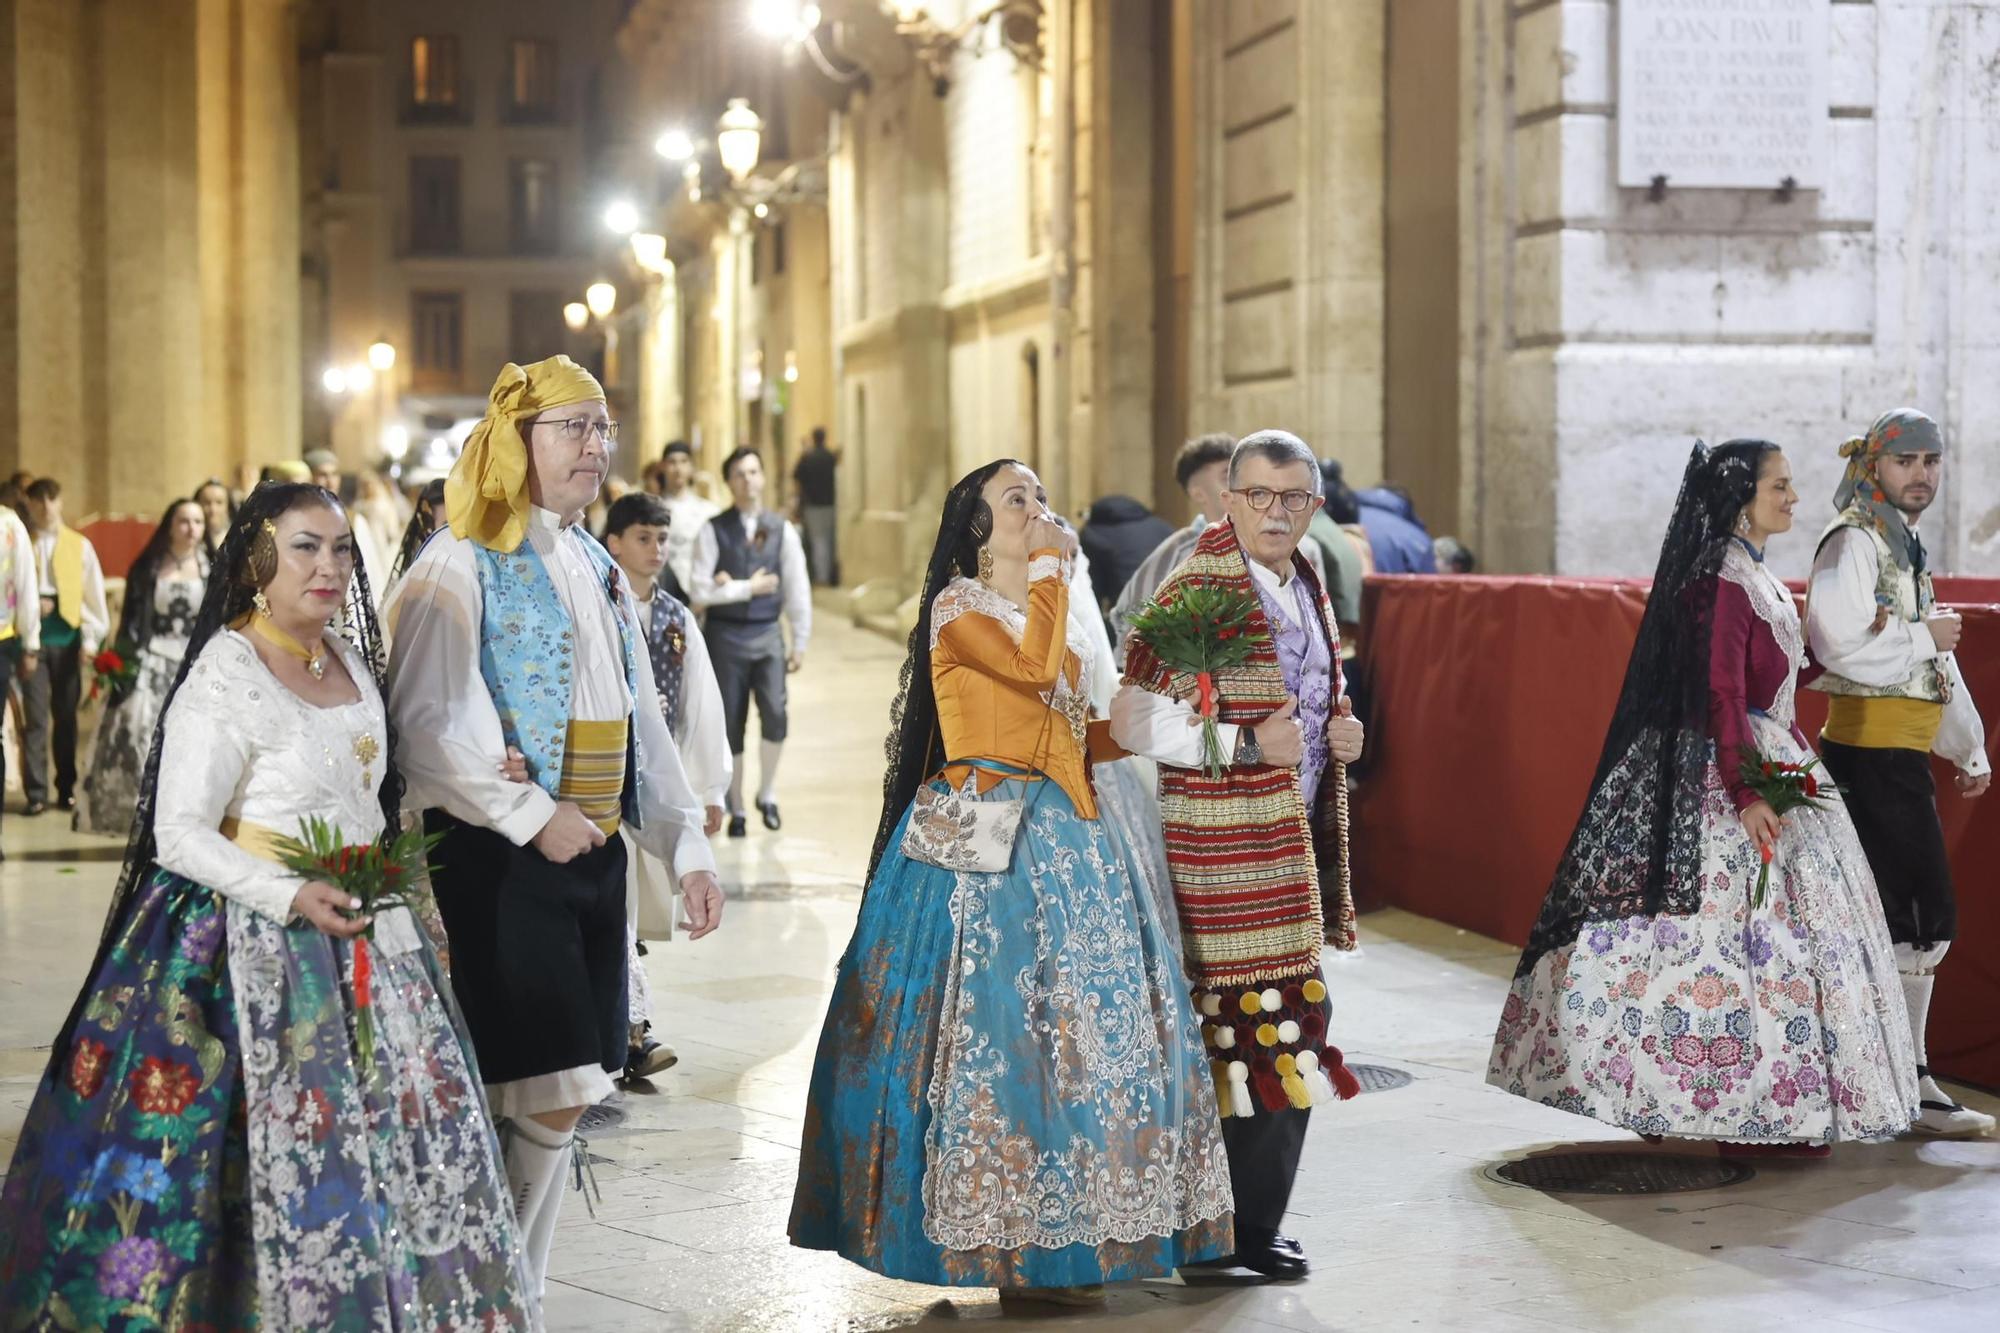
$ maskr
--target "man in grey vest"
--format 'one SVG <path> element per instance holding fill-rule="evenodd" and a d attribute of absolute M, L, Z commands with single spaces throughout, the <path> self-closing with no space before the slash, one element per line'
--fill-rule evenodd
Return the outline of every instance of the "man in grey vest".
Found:
<path fill-rule="evenodd" d="M 1835 498 L 1836 517 L 1821 539 L 1809 588 L 1807 629 L 1814 652 L 1827 671 L 1810 686 L 1832 696 L 1820 746 L 1825 767 L 1841 788 L 1882 899 L 1906 999 L 1920 1078 L 1918 1132 L 1950 1138 L 1979 1136 L 1994 1128 L 1994 1117 L 1956 1103 L 1934 1081 L 1927 1066 L 1925 1028 L 1937 968 L 1956 933 L 1956 907 L 1929 759 L 1934 752 L 1957 767 L 1959 795 L 1968 800 L 1983 795 L 1992 780 L 1982 723 L 1955 661 L 1961 618 L 1937 604 L 1918 524 L 1941 482 L 1943 437 L 1935 420 L 1904 407 L 1880 416 L 1866 435 L 1842 445 L 1847 468 Z"/>
<path fill-rule="evenodd" d="M 786 675 L 801 668 L 811 631 L 811 590 L 803 548 L 795 527 L 764 506 L 765 478 L 759 453 L 747 447 L 735 450 L 724 460 L 723 473 L 735 503 L 704 526 L 696 542 L 692 589 L 695 609 L 702 611 L 709 652 L 723 700 L 727 735 L 733 761 L 727 804 L 729 837 L 745 837 L 748 821 L 742 795 L 745 736 L 750 698 L 755 695 L 760 721 L 760 783 L 756 804 L 767 830 L 782 826 L 775 796 L 775 778 L 787 730 Z M 790 647 L 780 623 L 789 623 Z"/>

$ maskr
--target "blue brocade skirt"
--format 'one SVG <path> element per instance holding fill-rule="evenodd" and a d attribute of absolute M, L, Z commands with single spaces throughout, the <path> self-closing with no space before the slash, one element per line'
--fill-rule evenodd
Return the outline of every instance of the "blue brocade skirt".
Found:
<path fill-rule="evenodd" d="M 309 928 L 291 929 L 165 871 L 147 883 L 97 974 L 78 1028 L 35 1094 L 0 1199 L 0 1328 L 385 1330 L 541 1326 L 519 1266 L 513 1212 L 475 1065 L 435 956 L 402 912 L 379 916 L 372 946 L 372 1063 L 357 1058 L 353 945 Z"/>
<path fill-rule="evenodd" d="M 790 1234 L 799 1247 L 830 1250 L 885 1276 L 937 1285 L 1066 1286 L 1156 1276 L 1233 1249 L 1230 1183 L 1212 1085 L 1188 991 L 1154 895 L 1134 880 L 1132 853 L 1114 827 L 1080 816 L 1057 784 L 1009 777 L 984 797 L 1028 799 L 1009 870 L 994 874 L 946 871 L 900 854 L 905 814 L 866 893 L 851 944 L 840 964 L 812 1078 Z"/>

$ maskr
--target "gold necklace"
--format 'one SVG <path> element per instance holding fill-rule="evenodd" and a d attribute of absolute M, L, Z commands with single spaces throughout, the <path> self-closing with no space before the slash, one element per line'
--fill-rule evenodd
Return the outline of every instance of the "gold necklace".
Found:
<path fill-rule="evenodd" d="M 305 663 L 308 671 L 317 682 L 324 678 L 324 642 L 309 650 L 262 611 L 251 613 L 250 630 L 289 656 Z"/>

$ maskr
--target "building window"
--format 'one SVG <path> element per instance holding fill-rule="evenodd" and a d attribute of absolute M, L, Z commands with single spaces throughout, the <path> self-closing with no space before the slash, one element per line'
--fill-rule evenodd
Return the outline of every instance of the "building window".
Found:
<path fill-rule="evenodd" d="M 510 294 L 509 359 L 524 365 L 550 357 L 564 350 L 568 336 L 562 313 L 566 295 L 559 291 L 515 291 Z"/>
<path fill-rule="evenodd" d="M 454 392 L 459 388 L 462 365 L 463 298 L 459 292 L 420 291 L 412 293 L 412 388 L 419 392 Z"/>
<path fill-rule="evenodd" d="M 464 100 L 457 37 L 449 35 L 420 35 L 411 39 L 406 101 L 409 115 L 415 119 L 454 119 L 462 114 Z"/>
<path fill-rule="evenodd" d="M 510 43 L 508 81 L 510 118 L 519 121 L 546 121 L 555 119 L 557 106 L 556 45 L 554 41 L 543 39 L 515 39 Z"/>
<path fill-rule="evenodd" d="M 415 156 L 409 162 L 409 204 L 411 224 L 410 247 L 415 254 L 451 254 L 460 252 L 460 161 L 455 156 Z"/>
<path fill-rule="evenodd" d="M 559 247 L 557 168 L 555 162 L 535 159 L 515 159 L 510 165 L 510 217 L 513 249 L 517 254 L 543 255 L 555 253 Z"/>

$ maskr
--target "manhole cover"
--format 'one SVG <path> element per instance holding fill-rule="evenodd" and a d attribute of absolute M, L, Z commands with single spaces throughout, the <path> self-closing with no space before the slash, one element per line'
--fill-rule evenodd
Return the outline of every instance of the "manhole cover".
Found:
<path fill-rule="evenodd" d="M 1351 1064 L 1346 1067 L 1356 1077 L 1365 1093 L 1383 1092 L 1409 1086 L 1413 1081 L 1413 1076 L 1408 1072 L 1390 1067 L 1362 1064 Z"/>
<path fill-rule="evenodd" d="M 587 1138 L 591 1135 L 619 1129 L 627 1121 L 627 1111 L 622 1106 L 607 1104 L 597 1104 L 585 1110 L 576 1125 L 576 1130 Z"/>
<path fill-rule="evenodd" d="M 1703 1191 L 1735 1185 L 1754 1178 L 1755 1170 L 1744 1163 L 1719 1158 L 1660 1153 L 1580 1151 L 1547 1153 L 1489 1167 L 1486 1174 L 1502 1182 L 1552 1193 L 1632 1195 Z"/>

